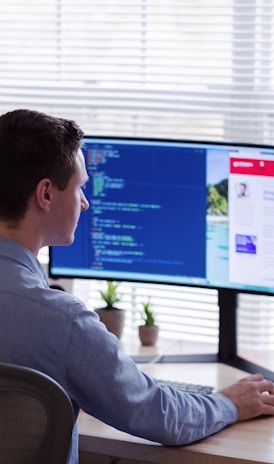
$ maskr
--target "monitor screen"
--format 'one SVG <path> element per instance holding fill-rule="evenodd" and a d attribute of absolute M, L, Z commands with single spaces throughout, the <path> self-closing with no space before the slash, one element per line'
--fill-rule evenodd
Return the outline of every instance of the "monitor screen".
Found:
<path fill-rule="evenodd" d="M 221 289 L 225 288 L 251 292 L 274 293 L 274 147 L 211 142 L 93 136 L 84 136 L 83 148 L 89 179 L 84 191 L 90 204 L 90 209 L 82 213 L 76 230 L 74 242 L 70 247 L 50 247 L 49 275 L 53 277 L 89 278 L 199 286 Z"/>

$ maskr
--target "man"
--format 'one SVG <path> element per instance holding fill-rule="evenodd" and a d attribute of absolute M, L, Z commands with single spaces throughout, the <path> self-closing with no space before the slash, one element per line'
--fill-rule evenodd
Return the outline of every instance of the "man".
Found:
<path fill-rule="evenodd" d="M 83 302 L 71 295 L 48 287 L 47 278 L 37 258 L 40 248 L 49 245 L 67 245 L 72 242 L 80 213 L 89 207 L 82 189 L 88 178 L 81 147 L 83 133 L 75 122 L 28 110 L 16 110 L 0 116 L 0 355 L 0 361 L 24 365 L 44 372 L 60 383 L 68 393 L 73 403 L 76 417 L 80 409 L 123 431 L 168 445 L 179 445 L 189 443 L 214 433 L 237 420 L 244 420 L 264 414 L 274 415 L 274 390 L 272 382 L 264 379 L 262 375 L 251 375 L 221 392 L 200 396 L 181 393 L 171 388 L 162 386 L 145 374 L 140 372 L 133 361 L 119 350 L 119 340 L 107 331 L 95 312 L 87 310 Z M 77 430 L 74 426 L 71 451 L 68 462 L 74 464 L 78 462 Z"/>

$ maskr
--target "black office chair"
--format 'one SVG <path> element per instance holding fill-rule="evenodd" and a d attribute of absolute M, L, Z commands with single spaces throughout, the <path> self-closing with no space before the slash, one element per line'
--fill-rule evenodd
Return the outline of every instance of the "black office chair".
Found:
<path fill-rule="evenodd" d="M 74 421 L 74 416 L 71 401 L 62 387 L 54 380 L 42 373 L 32 369 L 4 363 L 0 363 L 0 464 L 66 464 L 71 441 L 71 437 Z"/>

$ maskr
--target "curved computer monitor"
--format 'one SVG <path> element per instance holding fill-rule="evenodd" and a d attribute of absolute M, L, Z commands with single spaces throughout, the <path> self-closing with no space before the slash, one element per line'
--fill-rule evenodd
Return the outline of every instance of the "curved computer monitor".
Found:
<path fill-rule="evenodd" d="M 270 294 L 274 293 L 274 147 L 228 143 L 97 136 L 84 136 L 83 148 L 89 179 L 84 191 L 91 206 L 88 211 L 82 213 L 75 235 L 75 242 L 70 247 L 50 247 L 49 273 L 51 277 L 67 277 L 105 279 L 195 286 Z"/>

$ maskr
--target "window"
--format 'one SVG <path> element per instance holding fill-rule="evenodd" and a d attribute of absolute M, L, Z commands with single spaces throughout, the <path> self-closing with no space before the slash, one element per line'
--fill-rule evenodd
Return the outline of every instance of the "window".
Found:
<path fill-rule="evenodd" d="M 213 139 L 217 140 L 274 143 L 274 9 L 272 0 L 121 0 L 117 2 L 113 0 L 40 0 L 13 0 L 0 3 L 0 109 L 1 113 L 20 107 L 28 107 L 77 120 L 87 134 L 133 135 L 176 138 Z M 272 298 L 260 299 L 260 307 L 267 306 L 259 320 L 268 348 L 273 349 L 274 342 Z M 249 296 L 239 310 L 239 323 L 249 315 L 251 321 L 257 318 L 257 300 Z M 186 288 L 177 300 L 177 288 L 173 297 L 167 296 L 168 305 L 173 307 L 190 293 Z M 250 328 L 249 335 L 241 337 L 244 345 L 257 343 L 258 333 Z M 208 309 L 208 321 L 215 302 L 215 295 L 213 291 Z M 194 334 L 198 325 L 194 317 L 191 330 Z M 188 316 L 184 316 L 181 326 L 188 327 Z M 208 294 L 201 293 L 202 301 L 208 301 Z M 143 292 L 133 286 L 131 292 Z M 161 308 L 161 317 L 169 318 Z M 248 329 L 239 327 L 240 334 Z M 215 318 L 211 330 L 217 325 Z"/>

